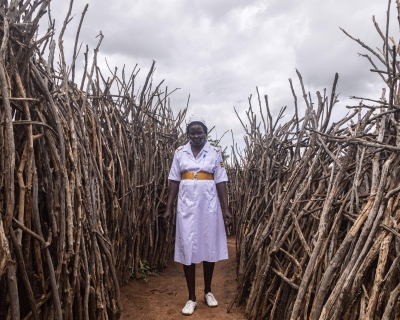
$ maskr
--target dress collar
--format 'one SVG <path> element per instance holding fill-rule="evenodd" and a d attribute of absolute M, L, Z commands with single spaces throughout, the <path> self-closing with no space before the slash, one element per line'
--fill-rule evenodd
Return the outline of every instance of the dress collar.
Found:
<path fill-rule="evenodd" d="M 188 153 L 192 154 L 192 152 L 191 148 L 190 141 L 188 143 L 183 146 L 182 150 Z M 210 143 L 207 140 L 206 142 L 199 154 L 204 151 L 207 152 L 209 152 L 211 147 Z"/>

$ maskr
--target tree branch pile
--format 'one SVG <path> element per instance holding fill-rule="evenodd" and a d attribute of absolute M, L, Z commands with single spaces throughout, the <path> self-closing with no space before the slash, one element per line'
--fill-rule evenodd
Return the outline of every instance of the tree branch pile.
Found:
<path fill-rule="evenodd" d="M 107 78 L 97 65 L 97 55 L 103 36 L 100 32 L 98 45 L 93 52 L 93 60 L 89 61 L 89 49 L 86 48 L 83 75 L 79 85 L 74 83 L 78 41 L 82 20 L 78 29 L 71 68 L 65 61 L 62 36 L 70 19 L 73 0 L 58 39 L 54 39 L 54 21 L 43 38 L 37 38 L 38 22 L 50 7 L 50 0 L 20 1 L 0 1 L 0 80 L 1 92 L 0 125 L 0 319 L 118 319 L 121 311 L 119 287 L 132 276 L 140 277 L 138 270 L 143 263 L 151 268 L 164 266 L 173 248 L 173 227 L 167 230 L 162 229 L 158 218 L 165 205 L 169 169 L 174 149 L 180 142 L 181 133 L 180 125 L 184 118 L 186 108 L 175 119 L 170 108 L 167 89 L 161 90 L 162 83 L 156 86 L 152 84 L 153 63 L 145 82 L 139 89 L 135 87 L 136 69 L 126 78 L 124 69 L 119 77 L 116 68 Z M 57 43 L 60 59 L 58 66 L 53 62 Z"/>
<path fill-rule="evenodd" d="M 246 301 L 246 313 L 249 319 L 400 319 L 400 279 L 399 275 L 400 255 L 400 93 L 398 84 L 400 68 L 397 43 L 390 49 L 388 33 L 382 36 L 384 47 L 377 52 L 367 47 L 383 63 L 383 70 L 373 67 L 383 78 L 389 89 L 384 90 L 380 99 L 361 100 L 357 106 L 348 106 L 350 112 L 340 121 L 332 122 L 331 113 L 337 102 L 336 85 L 339 77 L 336 73 L 331 94 L 317 92 L 315 101 L 305 89 L 299 71 L 298 75 L 306 108 L 304 116 L 298 115 L 298 99 L 291 83 L 296 113 L 287 123 L 280 123 L 285 109 L 273 120 L 266 95 L 264 108 L 258 95 L 261 120 L 257 119 L 251 100 L 247 115 L 248 124 L 242 124 L 246 131 L 244 152 L 233 152 L 234 166 L 230 171 L 232 205 L 238 213 L 236 222 L 238 292 L 230 306 Z"/>

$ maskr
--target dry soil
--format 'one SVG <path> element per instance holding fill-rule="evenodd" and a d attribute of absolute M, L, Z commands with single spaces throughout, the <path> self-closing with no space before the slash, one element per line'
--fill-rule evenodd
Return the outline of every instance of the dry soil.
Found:
<path fill-rule="evenodd" d="M 202 264 L 196 265 L 196 284 L 197 308 L 192 316 L 185 316 L 180 313 L 187 300 L 188 296 L 185 279 L 183 272 L 182 265 L 171 260 L 166 268 L 156 276 L 151 276 L 147 282 L 143 280 L 133 280 L 121 289 L 121 300 L 123 308 L 122 319 L 126 320 L 130 319 L 134 320 L 149 319 L 159 320 L 163 319 L 230 319 L 245 320 L 244 313 L 244 307 L 233 307 L 230 313 L 226 312 L 228 306 L 236 291 L 236 285 L 235 240 L 233 236 L 228 238 L 229 259 L 216 263 L 212 285 L 212 291 L 219 303 L 219 306 L 215 308 L 210 308 L 204 303 L 203 284 L 203 277 Z"/>

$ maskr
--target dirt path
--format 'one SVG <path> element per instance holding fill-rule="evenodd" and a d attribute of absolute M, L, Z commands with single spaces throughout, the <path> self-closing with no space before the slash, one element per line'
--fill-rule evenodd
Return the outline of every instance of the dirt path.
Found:
<path fill-rule="evenodd" d="M 182 265 L 174 262 L 171 260 L 168 267 L 156 277 L 150 277 L 147 283 L 142 280 L 133 280 L 121 289 L 121 299 L 123 310 L 122 320 L 133 319 L 137 320 L 144 319 L 148 320 L 175 319 L 185 319 L 189 318 L 182 315 L 181 311 L 187 300 L 187 292 L 185 278 L 183 272 Z M 229 314 L 225 312 L 236 290 L 235 257 L 235 241 L 234 237 L 228 238 L 229 260 L 222 261 L 216 264 L 213 277 L 212 290 L 219 303 L 218 308 L 209 308 L 205 303 L 203 299 L 203 278 L 202 264 L 196 265 L 196 282 L 197 308 L 190 319 L 227 319 L 244 320 L 244 307 L 233 308 Z"/>

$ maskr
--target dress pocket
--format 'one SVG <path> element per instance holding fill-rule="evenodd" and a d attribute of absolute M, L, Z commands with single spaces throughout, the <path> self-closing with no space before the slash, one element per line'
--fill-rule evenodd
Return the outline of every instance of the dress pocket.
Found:
<path fill-rule="evenodd" d="M 212 173 L 215 171 L 215 159 L 212 157 L 206 157 L 204 161 L 202 166 L 202 170 L 201 171 Z"/>
<path fill-rule="evenodd" d="M 209 181 L 208 184 L 207 196 L 208 208 L 208 212 L 218 212 L 219 204 L 219 200 L 215 184 L 214 185 L 214 181 Z"/>
<path fill-rule="evenodd" d="M 191 180 L 182 180 L 179 187 L 177 212 L 185 212 L 191 208 L 193 203 L 193 195 L 194 197 L 193 190 L 193 181 Z"/>
<path fill-rule="evenodd" d="M 187 189 L 185 186 L 185 182 L 183 181 L 181 181 L 179 186 L 178 199 L 177 208 L 177 212 L 182 212 L 186 206 L 186 199 Z"/>

